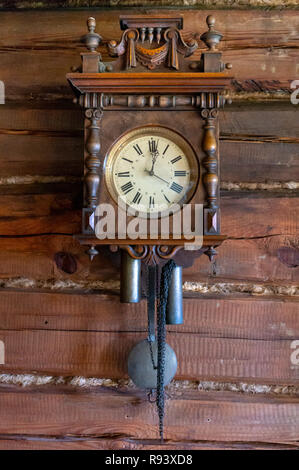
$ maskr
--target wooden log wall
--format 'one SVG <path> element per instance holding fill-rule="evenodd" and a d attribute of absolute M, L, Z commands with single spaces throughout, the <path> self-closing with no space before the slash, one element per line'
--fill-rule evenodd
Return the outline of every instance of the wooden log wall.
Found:
<path fill-rule="evenodd" d="M 82 133 L 81 113 L 65 80 L 65 75 L 72 66 L 79 66 L 80 36 L 85 33 L 85 19 L 95 15 L 103 41 L 118 37 L 118 16 L 133 10 L 108 8 L 112 4 L 138 6 L 138 2 L 1 2 L 0 78 L 5 84 L 5 104 L 0 106 L 0 337 L 5 346 L 5 364 L 0 365 L 0 449 L 159 449 L 155 407 L 127 379 L 126 358 L 132 345 L 146 334 L 146 304 L 126 306 L 119 304 L 119 269 L 105 252 L 91 262 L 71 236 L 80 230 L 81 217 Z M 246 2 L 222 2 L 217 5 L 225 9 L 214 11 L 218 29 L 225 34 L 222 46 L 225 62 L 232 62 L 235 79 L 229 92 L 234 102 L 221 114 L 221 175 L 223 232 L 229 235 L 212 266 L 204 256 L 184 273 L 185 325 L 168 328 L 168 340 L 178 354 L 179 367 L 175 382 L 168 389 L 165 442 L 163 449 L 299 449 L 299 366 L 291 362 L 292 346 L 299 337 L 298 281 L 299 145 L 299 107 L 290 103 L 290 81 L 299 78 L 299 13 L 294 2 L 249 2 L 256 8 L 246 9 Z M 194 31 L 203 32 L 209 6 L 215 7 L 215 2 L 191 1 L 193 9 L 174 10 L 184 16 L 186 38 Z M 66 8 L 89 5 L 107 7 L 97 10 L 79 10 Z M 189 2 L 152 2 L 152 4 L 181 7 Z M 143 7 L 133 11 L 146 14 L 148 2 L 141 2 Z M 157 11 L 171 16 L 172 10 L 166 9 Z M 103 60 L 109 60 L 103 46 Z"/>

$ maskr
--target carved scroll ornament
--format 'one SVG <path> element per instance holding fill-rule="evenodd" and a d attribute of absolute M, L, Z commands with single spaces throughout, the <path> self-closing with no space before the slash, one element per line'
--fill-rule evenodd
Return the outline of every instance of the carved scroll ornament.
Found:
<path fill-rule="evenodd" d="M 145 264 L 150 265 L 158 265 L 162 260 L 166 261 L 173 258 L 183 247 L 183 245 L 179 246 L 150 245 L 120 245 L 117 247 L 113 245 L 110 247 L 111 251 L 116 251 L 117 248 L 123 249 L 134 259 L 142 260 Z"/>
<path fill-rule="evenodd" d="M 179 69 L 179 65 L 178 54 L 182 54 L 185 57 L 192 55 L 194 51 L 198 48 L 198 44 L 193 38 L 189 43 L 185 42 L 179 30 L 175 28 L 169 28 L 163 31 L 162 36 L 159 30 L 157 41 L 159 47 L 153 48 L 145 48 L 143 45 L 144 38 L 140 38 L 140 35 L 138 29 L 131 29 L 133 28 L 125 30 L 119 43 L 113 40 L 108 43 L 108 49 L 111 56 L 121 56 L 126 54 L 126 68 L 128 69 L 137 66 L 137 62 L 151 70 L 155 69 L 159 65 L 163 63 L 168 67 L 177 70 Z M 160 37 L 165 42 L 160 47 Z"/>

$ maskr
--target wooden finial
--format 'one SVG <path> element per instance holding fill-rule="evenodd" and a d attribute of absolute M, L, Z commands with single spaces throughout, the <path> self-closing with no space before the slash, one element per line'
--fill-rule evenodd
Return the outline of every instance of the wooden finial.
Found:
<path fill-rule="evenodd" d="M 210 246 L 204 253 L 207 255 L 211 263 L 212 262 L 213 262 L 215 257 L 217 254 L 217 252 L 213 246 Z"/>
<path fill-rule="evenodd" d="M 96 23 L 96 22 L 95 18 L 91 17 L 89 17 L 87 21 L 88 33 L 83 37 L 83 41 L 84 41 L 87 48 L 90 52 L 95 52 L 101 41 L 101 37 L 99 34 L 95 33 Z"/>
<path fill-rule="evenodd" d="M 206 44 L 210 51 L 216 51 L 218 45 L 222 38 L 223 37 L 221 33 L 217 32 L 214 28 L 216 20 L 215 20 L 214 16 L 210 15 L 206 18 L 206 22 L 208 26 L 209 30 L 203 34 L 201 35 L 200 39 Z"/>
<path fill-rule="evenodd" d="M 216 21 L 216 20 L 214 16 L 212 15 L 208 15 L 206 19 L 206 22 L 209 28 L 210 31 L 214 26 Z"/>
<path fill-rule="evenodd" d="M 94 247 L 96 246 L 90 246 L 88 250 L 87 249 L 86 254 L 88 254 L 88 255 L 91 262 L 93 260 L 95 256 L 99 254 L 98 250 Z"/>
<path fill-rule="evenodd" d="M 89 32 L 90 32 L 94 33 L 96 25 L 96 21 L 94 17 L 89 17 L 87 21 L 87 24 Z"/>

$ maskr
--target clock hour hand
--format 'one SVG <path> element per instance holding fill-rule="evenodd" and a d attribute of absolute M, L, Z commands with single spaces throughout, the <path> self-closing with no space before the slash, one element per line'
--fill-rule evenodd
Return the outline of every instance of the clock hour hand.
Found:
<path fill-rule="evenodd" d="M 148 142 L 149 144 L 149 149 L 152 159 L 152 166 L 150 171 L 150 175 L 153 176 L 154 176 L 154 168 L 158 155 L 159 157 L 158 146 L 158 141 L 156 141 L 151 138 L 152 139 Z"/>

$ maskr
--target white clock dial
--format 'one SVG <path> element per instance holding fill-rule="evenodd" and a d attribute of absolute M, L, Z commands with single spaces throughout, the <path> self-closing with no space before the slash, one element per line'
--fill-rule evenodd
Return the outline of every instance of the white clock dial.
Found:
<path fill-rule="evenodd" d="M 190 145 L 178 134 L 166 128 L 155 126 L 150 126 L 142 128 L 135 129 L 122 138 L 109 153 L 106 166 L 106 180 L 114 198 L 119 198 L 130 207 L 142 214 L 160 214 L 168 210 L 175 204 L 182 204 L 187 202 L 191 192 L 194 188 L 198 175 L 197 163 L 195 155 Z"/>

